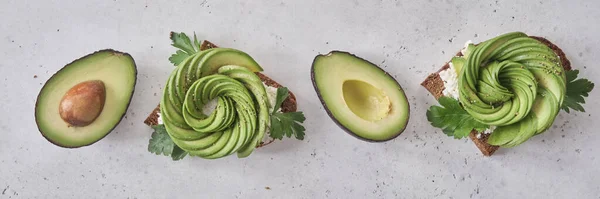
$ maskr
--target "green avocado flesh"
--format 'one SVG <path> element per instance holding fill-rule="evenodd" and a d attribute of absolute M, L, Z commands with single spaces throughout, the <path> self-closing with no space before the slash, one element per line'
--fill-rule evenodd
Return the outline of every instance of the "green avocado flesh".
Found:
<path fill-rule="evenodd" d="M 167 131 L 175 144 L 192 155 L 209 159 L 221 158 L 236 152 L 240 158 L 249 156 L 264 137 L 269 119 L 267 94 L 265 88 L 260 79 L 255 73 L 263 70 L 248 54 L 238 50 L 225 48 L 213 48 L 196 53 L 182 61 L 171 74 L 165 87 L 160 105 L 160 111 Z M 202 111 L 203 106 L 213 99 L 217 99 L 217 107 L 211 114 L 205 115 Z"/>
<path fill-rule="evenodd" d="M 476 46 L 468 46 L 464 57 L 454 57 L 452 62 L 458 73 L 459 99 L 465 110 L 478 121 L 485 124 L 498 127 L 487 140 L 489 144 L 505 147 L 511 147 L 521 144 L 534 135 L 542 133 L 550 127 L 559 111 L 566 91 L 566 82 L 564 70 L 560 63 L 558 56 L 546 45 L 520 32 L 514 32 L 502 35 L 484 42 Z"/>
<path fill-rule="evenodd" d="M 323 105 L 332 119 L 348 133 L 362 140 L 375 142 L 391 140 L 403 132 L 409 119 L 409 105 L 406 97 L 400 85 L 388 74 L 374 64 L 346 52 L 334 51 L 324 55 L 318 55 L 314 60 L 312 67 L 313 84 Z"/>
<path fill-rule="evenodd" d="M 55 74 L 45 83 L 38 96 L 35 109 L 35 116 L 38 129 L 47 140 L 59 146 L 71 148 L 86 146 L 94 143 L 107 135 L 119 123 L 126 112 L 133 94 L 136 81 L 137 72 L 135 63 L 132 57 L 128 54 L 110 50 L 103 50 L 91 54 L 77 60 L 65 66 Z M 99 80 L 103 82 L 105 87 L 105 100 L 103 108 L 97 118 L 90 124 L 86 126 L 71 126 L 61 118 L 59 111 L 59 105 L 65 93 L 78 84 L 91 80 Z"/>

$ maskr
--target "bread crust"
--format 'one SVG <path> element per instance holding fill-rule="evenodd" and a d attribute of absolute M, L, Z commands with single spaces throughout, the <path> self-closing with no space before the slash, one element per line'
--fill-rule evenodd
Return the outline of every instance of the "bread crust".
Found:
<path fill-rule="evenodd" d="M 443 82 L 439 76 L 439 72 L 443 71 L 449 68 L 449 62 L 446 62 L 438 71 L 429 75 L 421 84 L 425 88 L 434 96 L 436 100 L 443 96 L 442 92 L 445 88 Z M 473 141 L 477 148 L 481 151 L 484 156 L 490 156 L 494 154 L 500 147 L 498 146 L 491 145 L 487 143 L 487 139 L 489 138 L 489 134 L 483 134 L 478 138 L 477 131 L 473 130 L 469 135 L 470 139 Z M 570 62 L 563 51 L 557 46 L 548 40 L 542 37 L 534 36 L 529 36 L 532 38 L 537 40 L 551 48 L 554 52 L 560 58 L 561 64 L 566 71 L 571 70 L 571 66 Z M 462 56 L 462 53 L 459 51 L 455 56 Z"/>
<path fill-rule="evenodd" d="M 289 90 L 289 96 L 283 102 L 281 108 L 282 112 L 297 112 L 297 103 L 295 95 Z M 149 115 L 144 121 L 145 125 L 151 126 L 158 125 L 158 121 L 160 110 L 160 103 Z M 257 72 L 255 73 L 265 85 L 277 88 L 284 87 L 274 80 L 267 76 L 261 73 Z M 204 50 L 212 48 L 217 48 L 216 45 L 208 41 L 204 40 L 202 44 L 200 50 Z M 261 142 L 257 148 L 263 147 L 275 141 L 272 137 L 269 141 L 265 142 Z"/>

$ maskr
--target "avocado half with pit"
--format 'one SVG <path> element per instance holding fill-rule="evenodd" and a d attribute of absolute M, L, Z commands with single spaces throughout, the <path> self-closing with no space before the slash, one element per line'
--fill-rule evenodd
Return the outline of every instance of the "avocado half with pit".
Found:
<path fill-rule="evenodd" d="M 108 49 L 95 52 L 76 60 L 62 68 L 48 80 L 42 88 L 37 98 L 35 112 L 36 124 L 42 135 L 50 142 L 61 147 L 73 148 L 85 146 L 92 144 L 103 138 L 115 128 L 126 112 L 133 94 L 136 81 L 137 71 L 134 59 L 129 54 Z"/>
<path fill-rule="evenodd" d="M 325 55 L 317 55 L 313 61 L 311 74 L 313 85 L 318 95 L 320 100 L 328 114 L 340 127 L 350 134 L 362 140 L 373 142 L 379 142 L 391 140 L 401 134 L 406 127 L 409 119 L 409 105 L 405 93 L 396 80 L 383 70 L 374 64 L 347 52 L 333 51 Z"/>

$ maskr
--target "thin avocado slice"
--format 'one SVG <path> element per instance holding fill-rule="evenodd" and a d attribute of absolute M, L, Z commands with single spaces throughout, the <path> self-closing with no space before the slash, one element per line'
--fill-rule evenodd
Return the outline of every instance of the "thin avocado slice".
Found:
<path fill-rule="evenodd" d="M 328 115 L 343 129 L 350 134 L 362 140 L 373 142 L 380 142 L 390 140 L 401 134 L 406 127 L 409 119 L 409 105 L 405 94 L 398 82 L 382 69 L 368 61 L 347 52 L 333 51 L 325 55 L 317 55 L 313 61 L 311 74 L 313 85 Z"/>
<path fill-rule="evenodd" d="M 507 148 L 516 146 L 526 141 L 534 135 L 535 135 L 537 126 L 537 121 L 535 113 L 534 114 L 530 114 L 520 122 L 505 126 L 499 127 L 490 135 L 487 142 L 492 145 L 501 146 Z"/>
<path fill-rule="evenodd" d="M 461 57 L 453 57 L 451 60 L 451 62 L 454 68 L 456 73 L 459 74 L 460 74 L 461 71 L 465 62 L 466 62 L 465 58 Z"/>
<path fill-rule="evenodd" d="M 473 51 L 475 47 L 476 46 L 472 43 L 468 44 L 467 46 L 462 53 L 463 53 L 463 58 L 465 59 L 469 57 L 469 56 Z"/>
<path fill-rule="evenodd" d="M 232 65 L 241 66 L 247 68 L 252 72 L 259 72 L 263 70 L 254 59 L 244 52 L 236 49 L 226 48 L 215 48 L 207 50 L 207 54 L 203 57 L 198 66 L 201 71 L 201 76 L 205 76 L 215 74 L 220 67 L 227 65 Z"/>
<path fill-rule="evenodd" d="M 95 52 L 78 59 L 67 65 L 62 68 L 47 81 L 41 90 L 37 98 L 35 110 L 36 123 L 39 130 L 46 139 L 57 146 L 73 148 L 91 145 L 104 137 L 114 129 L 121 120 L 125 114 L 132 98 L 136 81 L 137 71 L 135 61 L 129 54 L 109 49 Z M 104 86 L 104 102 L 99 114 L 90 123 L 83 126 L 78 126 L 68 122 L 64 119 L 59 110 L 67 92 L 77 92 L 72 89 L 77 85 L 89 81 L 100 81 Z M 73 110 L 73 112 L 81 111 L 86 112 L 83 110 Z M 81 103 L 87 103 L 84 101 L 78 101 Z"/>
<path fill-rule="evenodd" d="M 532 108 L 532 112 L 536 115 L 537 125 L 536 134 L 539 134 L 551 127 L 554 120 L 557 115 L 559 110 L 558 101 L 551 93 L 542 88 L 540 88 L 537 95 L 536 100 Z"/>

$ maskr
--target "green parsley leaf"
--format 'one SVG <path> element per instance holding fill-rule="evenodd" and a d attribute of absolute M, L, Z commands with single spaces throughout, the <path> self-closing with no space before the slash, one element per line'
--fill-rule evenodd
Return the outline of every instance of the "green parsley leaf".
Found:
<path fill-rule="evenodd" d="M 199 40 L 197 38 L 196 34 L 194 33 L 193 41 L 184 33 L 171 32 L 171 34 L 170 38 L 173 43 L 171 45 L 181 50 L 177 50 L 175 54 L 172 54 L 170 58 L 169 57 L 170 62 L 174 64 L 176 66 L 180 63 L 186 58 L 200 51 L 201 44 Z"/>
<path fill-rule="evenodd" d="M 288 113 L 277 112 L 283 102 L 289 95 L 288 88 L 282 87 L 277 89 L 277 93 L 276 102 L 274 106 L 274 110 L 271 114 L 270 119 L 270 137 L 281 140 L 285 136 L 289 138 L 293 135 L 297 140 L 303 140 L 305 135 L 305 128 L 301 125 L 306 119 L 302 112 L 286 112 Z"/>
<path fill-rule="evenodd" d="M 195 33 L 194 31 L 194 48 L 196 52 L 199 52 L 201 47 L 201 44 L 197 38 L 196 34 Z"/>
<path fill-rule="evenodd" d="M 173 160 L 175 161 L 183 159 L 188 153 L 176 145 L 175 144 L 171 155 L 172 159 Z"/>
<path fill-rule="evenodd" d="M 284 135 L 289 138 L 293 135 L 297 140 L 303 140 L 305 133 L 304 134 L 305 129 L 300 123 L 302 123 L 306 120 L 302 112 L 293 112 L 283 113 L 279 112 L 271 115 L 271 120 L 270 137 L 277 139 L 282 139 Z"/>
<path fill-rule="evenodd" d="M 188 36 L 184 33 L 171 32 L 171 37 L 169 38 L 173 41 L 172 46 L 173 46 L 184 51 L 188 54 L 191 55 L 198 51 L 194 50 L 196 49 L 194 46 L 194 45 Z"/>
<path fill-rule="evenodd" d="M 166 129 L 164 125 L 156 125 L 151 127 L 155 130 L 154 131 L 151 136 L 148 147 L 148 151 L 155 154 L 160 155 L 171 155 L 173 148 L 174 144 L 169 136 L 166 131 Z"/>
<path fill-rule="evenodd" d="M 579 70 L 573 70 L 569 71 L 565 71 L 566 75 L 567 83 L 566 88 L 567 86 L 565 97 L 561 109 L 568 113 L 571 111 L 568 109 L 572 109 L 576 111 L 585 112 L 585 111 L 582 105 L 585 101 L 584 97 L 587 97 L 594 87 L 594 83 L 593 83 L 587 79 L 576 79 L 579 73 Z"/>
<path fill-rule="evenodd" d="M 181 50 L 177 50 L 176 53 L 171 55 L 171 57 L 169 57 L 169 61 L 175 65 L 176 66 L 188 57 L 191 56 Z"/>
<path fill-rule="evenodd" d="M 470 132 L 474 129 L 481 132 L 489 126 L 477 121 L 462 108 L 458 101 L 452 98 L 448 97 L 442 97 L 437 101 L 444 107 L 436 106 L 431 106 L 427 113 L 426 113 L 428 121 L 430 122 L 432 126 L 442 129 L 444 133 L 457 139 L 463 138 L 468 136 Z"/>
<path fill-rule="evenodd" d="M 187 152 L 183 151 L 181 148 L 174 144 L 167 132 L 165 126 L 163 124 L 159 125 L 151 126 L 154 130 L 149 141 L 148 150 L 150 152 L 159 155 L 171 156 L 173 160 L 179 160 L 183 158 L 187 155 Z"/>

